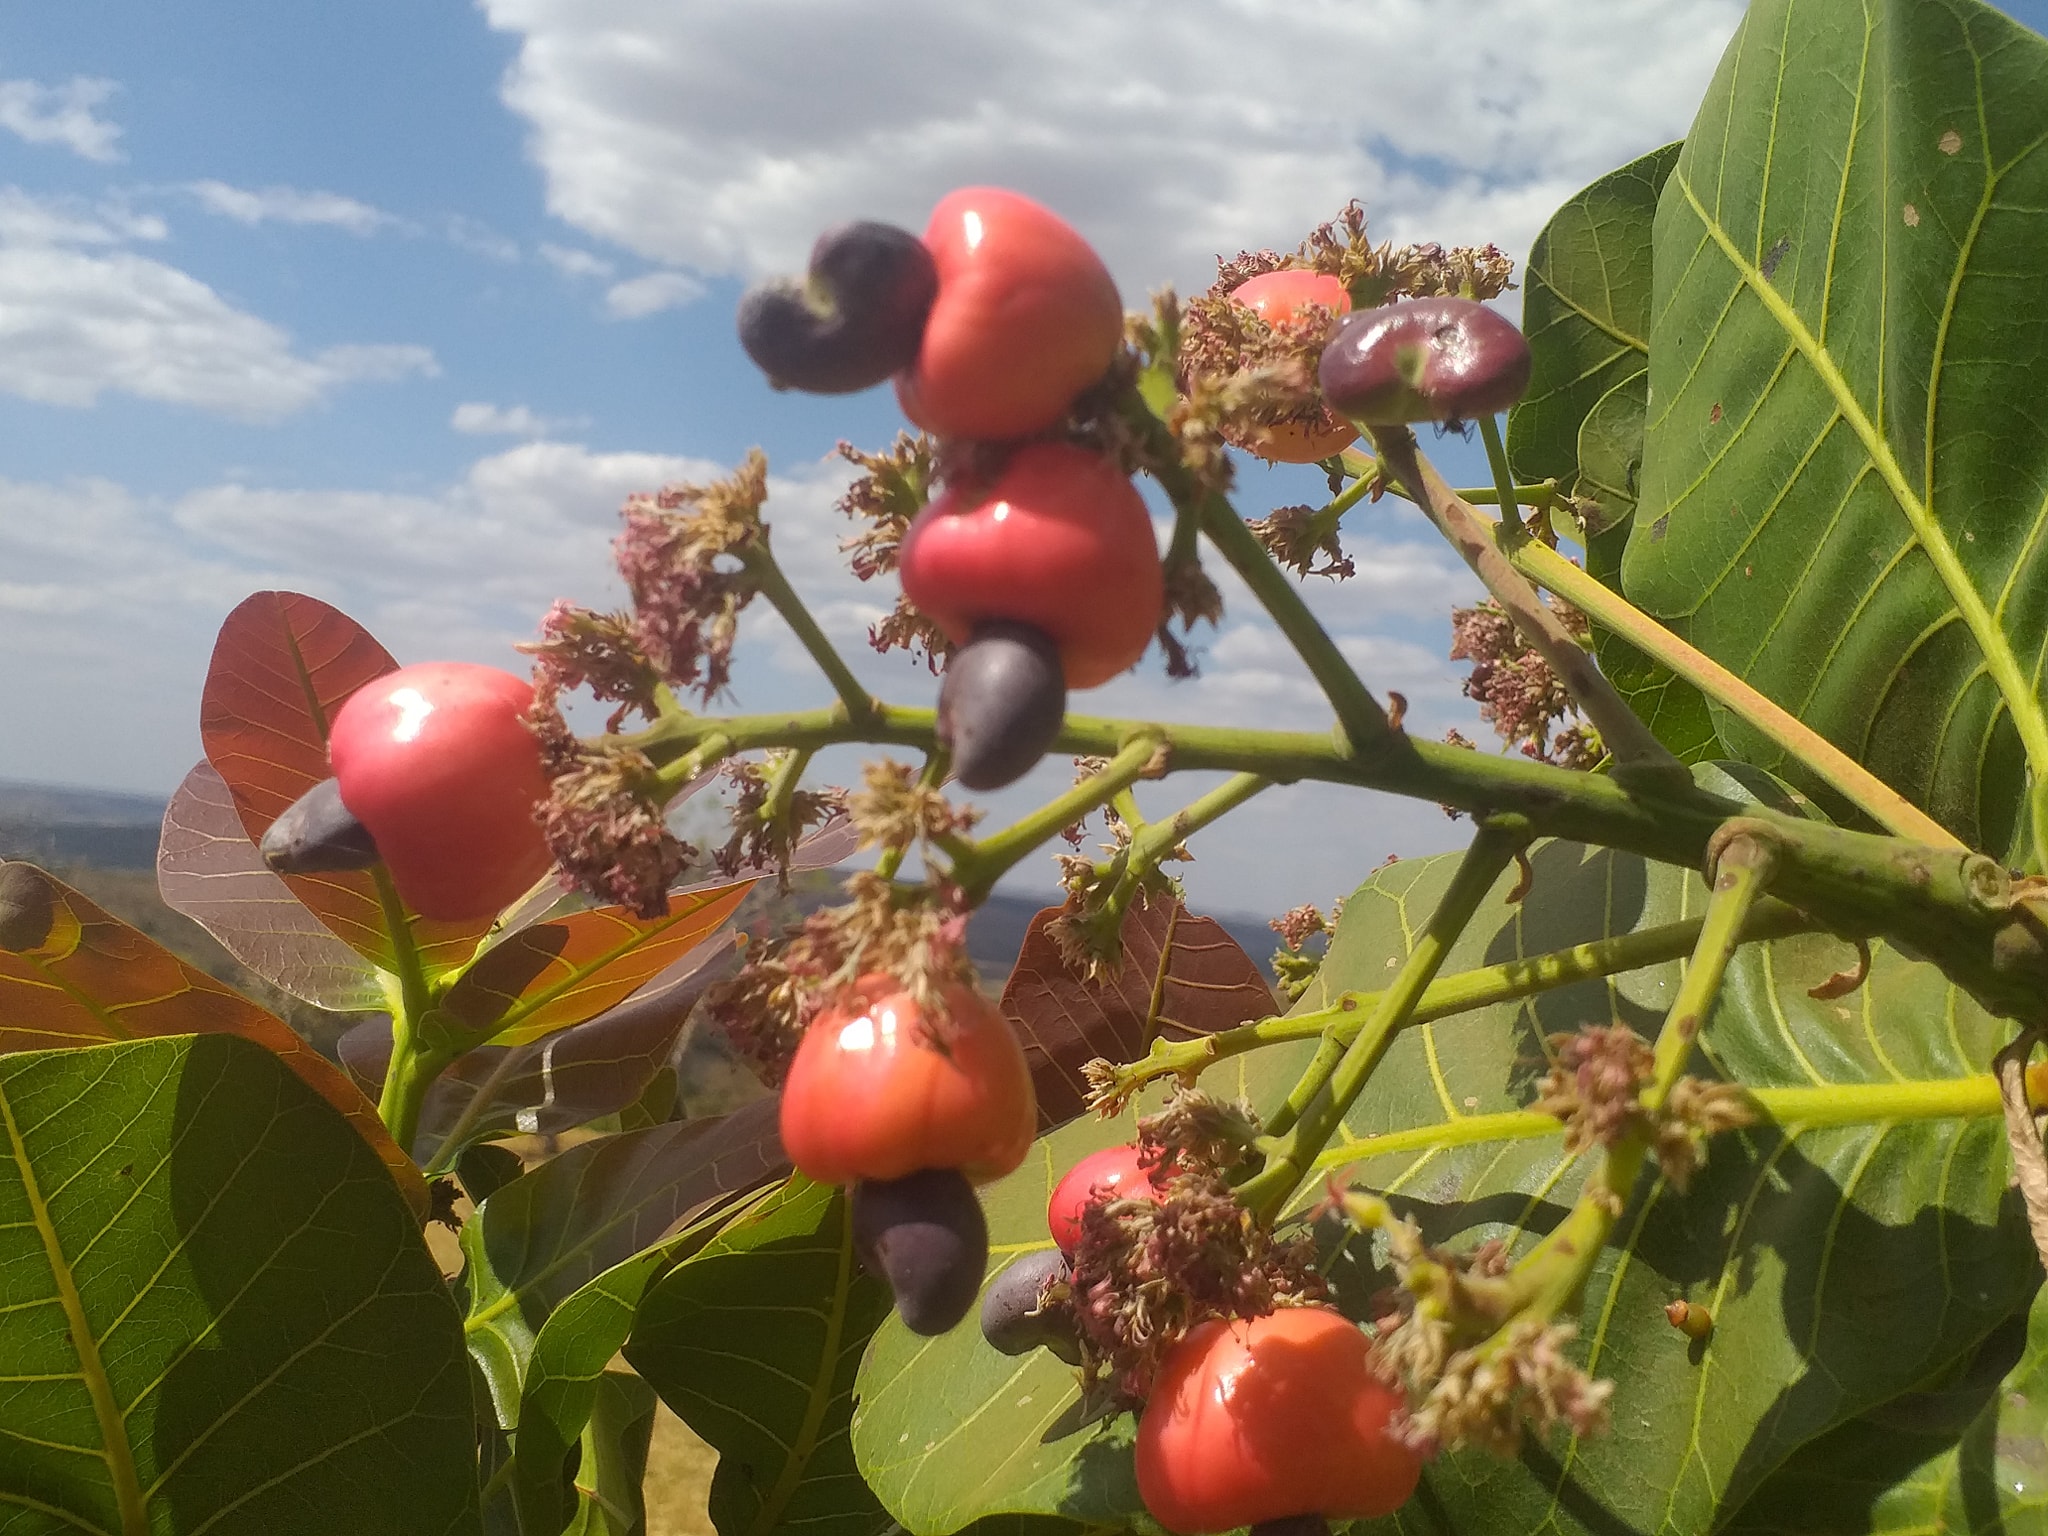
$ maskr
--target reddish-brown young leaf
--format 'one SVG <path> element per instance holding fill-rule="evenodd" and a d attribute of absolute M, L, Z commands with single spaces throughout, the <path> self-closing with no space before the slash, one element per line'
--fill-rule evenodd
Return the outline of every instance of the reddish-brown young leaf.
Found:
<path fill-rule="evenodd" d="M 219 632 L 202 694 L 201 735 L 207 759 L 224 781 L 245 834 L 254 844 L 287 806 L 330 774 L 327 752 L 328 725 L 346 697 L 398 664 L 356 621 L 324 602 L 295 592 L 266 591 L 254 594 L 232 610 Z M 383 970 L 397 968 L 374 871 L 284 877 L 284 883 L 329 929 Z M 440 923 L 419 919 L 412 926 L 423 963 L 432 971 L 451 968 L 469 959 L 490 922 Z"/>
<path fill-rule="evenodd" d="M 420 1117 L 413 1155 L 423 1166 L 436 1158 L 445 1163 L 459 1148 L 446 1145 L 454 1135 L 464 1144 L 516 1132 L 551 1136 L 633 1104 L 673 1054 L 677 1040 L 699 996 L 727 968 L 717 963 L 730 955 L 730 930 L 700 944 L 617 1007 L 520 1047 L 484 1046 L 460 1056 L 429 1088 Z M 338 1041 L 340 1060 L 368 1095 L 379 1092 L 388 1064 L 392 1035 L 387 1015 L 355 1026 Z"/>
<path fill-rule="evenodd" d="M 423 1218 L 427 1210 L 426 1185 L 414 1164 L 389 1136 L 375 1109 L 343 1071 L 318 1053 L 273 1013 L 186 963 L 48 873 L 23 862 L 0 863 L 0 911 L 8 914 L 0 940 L 0 1053 L 72 1047 L 184 1034 L 235 1034 L 266 1047 L 346 1116 L 377 1153 Z"/>
<path fill-rule="evenodd" d="M 490 1033 L 496 1044 L 519 1045 L 591 1018 L 618 1004 L 724 926 L 755 882 L 750 880 L 672 893 L 667 915 L 648 921 L 619 906 L 592 909 L 527 927 L 496 944 L 456 982 L 442 1001 L 442 1010 L 466 1030 Z"/>
<path fill-rule="evenodd" d="M 1279 1011 L 1259 966 L 1215 919 L 1193 915 L 1166 895 L 1139 896 L 1124 917 L 1120 968 L 1107 983 L 1091 984 L 1067 967 L 1048 928 L 1064 909 L 1046 908 L 1033 917 L 1001 1002 L 1031 1061 L 1042 1130 L 1079 1116 L 1087 1106 L 1088 1086 L 1081 1068 L 1099 1056 L 1121 1062 L 1142 1056 L 1156 1037 L 1183 1038 L 1216 1032 Z"/>
<path fill-rule="evenodd" d="M 321 921 L 263 861 L 244 828 L 226 784 L 210 763 L 200 762 L 188 774 L 166 809 L 157 860 L 158 889 L 166 904 L 204 926 L 240 962 L 285 991 L 331 1011 L 355 1011 L 389 1006 L 376 968 Z"/>

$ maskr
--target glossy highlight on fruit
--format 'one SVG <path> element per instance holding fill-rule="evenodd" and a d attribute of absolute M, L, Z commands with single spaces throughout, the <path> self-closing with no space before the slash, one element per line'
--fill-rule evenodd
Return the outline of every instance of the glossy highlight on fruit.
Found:
<path fill-rule="evenodd" d="M 535 813 L 550 791 L 538 744 L 521 719 L 533 700 L 529 681 L 495 668 L 460 662 L 435 662 L 406 667 L 372 680 L 347 699 L 331 723 L 329 755 L 341 802 L 368 831 L 400 894 L 412 909 L 427 918 L 463 922 L 494 915 L 536 883 L 552 862 Z"/>
<path fill-rule="evenodd" d="M 965 788 L 984 791 L 1003 787 L 1022 777 L 1038 762 L 1057 735 L 1064 718 L 1066 690 L 1058 649 L 1041 629 L 1007 620 L 988 620 L 978 625 L 967 643 L 948 658 L 937 701 L 936 736 L 949 753 L 954 778 Z"/>
<path fill-rule="evenodd" d="M 1065 442 L 1037 442 L 1018 449 L 991 482 L 950 486 L 918 515 L 902 543 L 899 559 L 904 594 L 956 644 L 965 645 L 984 622 L 1001 619 L 1031 626 L 1046 634 L 1058 649 L 1065 685 L 1070 690 L 1097 686 L 1132 666 L 1143 655 L 1159 625 L 1164 601 L 1164 578 L 1156 540 L 1144 502 L 1118 465 L 1096 452 Z"/>
<path fill-rule="evenodd" d="M 1089 1206 L 1122 1199 L 1158 1200 L 1156 1174 L 1140 1164 L 1140 1149 L 1134 1144 L 1126 1143 L 1099 1150 L 1076 1162 L 1055 1186 L 1048 1203 L 1047 1222 L 1054 1242 L 1062 1252 L 1071 1255 L 1080 1241 L 1084 1212 Z"/>
<path fill-rule="evenodd" d="M 899 402 L 909 420 L 936 436 L 998 440 L 1038 433 L 1063 418 L 1078 394 L 1104 376 L 1122 340 L 1123 310 L 1113 279 L 1091 246 L 1057 215 L 1027 197 L 997 187 L 956 189 L 937 204 L 923 239 L 936 265 L 938 286 L 915 361 L 897 379 Z"/>
<path fill-rule="evenodd" d="M 1295 1307 L 1252 1319 L 1214 1320 L 1198 1324 L 1165 1356 L 1138 1426 L 1135 1453 L 1138 1487 L 1151 1516 L 1180 1536 L 1198 1536 L 1300 1515 L 1321 1515 L 1334 1520 L 1379 1517 L 1403 1505 L 1420 1476 L 1421 1455 L 1388 1433 L 1402 1396 L 1371 1371 L 1369 1340 L 1348 1319 L 1325 1307 Z"/>
<path fill-rule="evenodd" d="M 1521 398 L 1530 380 L 1532 361 L 1527 341 L 1513 324 L 1480 302 L 1459 298 L 1411 299 L 1347 317 L 1323 351 L 1318 374 L 1325 399 L 1332 410 L 1365 425 L 1392 425 L 1412 422 L 1466 420 L 1505 410 Z"/>
<path fill-rule="evenodd" d="M 1229 297 L 1271 324 L 1292 318 L 1311 305 L 1320 305 L 1339 319 L 1352 311 L 1349 293 L 1335 276 L 1303 269 L 1280 269 L 1254 276 L 1230 291 Z M 1239 444 L 1268 462 L 1312 463 L 1340 452 L 1358 437 L 1357 427 L 1325 410 L 1322 422 L 1288 421 L 1260 427 L 1255 440 Z"/>
<path fill-rule="evenodd" d="M 338 781 L 330 777 L 319 782 L 283 811 L 263 834 L 258 850 L 268 868 L 279 874 L 308 874 L 368 868 L 379 861 L 379 852 L 365 825 L 341 802 Z"/>
<path fill-rule="evenodd" d="M 972 1307 L 986 1266 L 988 1243 L 985 1217 L 971 1185 L 957 1169 L 925 1169 L 895 1180 L 865 1180 L 855 1183 L 850 1196 L 853 1243 L 864 1267 L 890 1284 L 900 1318 L 913 1333 L 928 1337 L 945 1333 L 958 1324 Z"/>
<path fill-rule="evenodd" d="M 1067 1364 L 1078 1365 L 1082 1361 L 1071 1304 L 1059 1299 L 1040 1304 L 1049 1287 L 1066 1284 L 1072 1274 L 1065 1256 L 1056 1250 L 1040 1250 L 1019 1257 L 997 1275 L 984 1293 L 980 1315 L 981 1330 L 986 1341 L 999 1352 L 1014 1358 L 1043 1347 Z"/>
<path fill-rule="evenodd" d="M 977 1183 L 1012 1172 L 1024 1159 L 1036 1133 L 1036 1101 L 1022 1048 L 1002 1015 L 980 993 L 957 983 L 941 990 L 946 1016 L 928 1021 L 918 1003 L 893 977 L 870 972 L 848 988 L 807 1027 L 783 1087 L 779 1121 L 784 1149 L 801 1173 L 824 1184 L 897 1179 L 922 1169 L 955 1168 Z"/>
<path fill-rule="evenodd" d="M 930 251 L 914 234 L 886 224 L 863 221 L 836 226 L 819 237 L 812 251 L 806 281 L 775 280 L 748 291 L 738 310 L 738 332 L 744 349 L 775 386 L 825 394 L 852 393 L 882 382 L 916 360 L 939 279 Z"/>

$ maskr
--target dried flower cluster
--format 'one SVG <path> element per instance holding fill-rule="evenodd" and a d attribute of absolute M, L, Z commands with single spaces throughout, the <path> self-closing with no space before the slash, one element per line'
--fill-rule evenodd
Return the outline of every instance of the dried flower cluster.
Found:
<path fill-rule="evenodd" d="M 842 440 L 837 453 L 861 470 L 837 503 L 840 512 L 864 525 L 862 531 L 840 543 L 854 573 L 862 582 L 897 570 L 901 543 L 912 521 L 928 502 L 938 475 L 937 445 L 929 436 L 900 433 L 888 450 L 869 454 Z M 933 673 L 952 648 L 943 634 L 899 593 L 893 611 L 870 629 L 870 643 L 880 653 L 899 648 L 922 658 Z"/>
<path fill-rule="evenodd" d="M 904 849 L 920 843 L 945 842 L 961 837 L 980 821 L 982 813 L 971 807 L 955 808 L 937 786 L 923 782 L 915 769 L 887 759 L 865 763 L 862 788 L 848 797 L 847 806 L 862 847 L 878 846 L 885 849 Z"/>
<path fill-rule="evenodd" d="M 1185 641 L 1199 621 L 1215 627 L 1224 615 L 1221 594 L 1202 567 L 1198 556 L 1191 552 L 1184 555 L 1170 552 L 1164 563 L 1165 601 L 1156 638 L 1165 658 L 1168 677 L 1180 680 L 1197 676 L 1199 670 Z M 1175 635 L 1171 627 L 1174 620 L 1179 619 L 1182 633 Z"/>
<path fill-rule="evenodd" d="M 1358 308 L 1410 297 L 1467 296 L 1487 301 L 1512 288 L 1513 263 L 1496 245 L 1445 248 L 1434 243 L 1396 247 L 1388 242 L 1375 246 L 1369 241 L 1364 205 L 1353 199 L 1333 219 L 1314 230 L 1291 257 L 1268 251 L 1241 253 L 1236 259 L 1222 264 L 1217 286 L 1228 290 L 1261 273 L 1288 267 L 1306 268 L 1336 277 L 1350 292 Z"/>
<path fill-rule="evenodd" d="M 1683 1193 L 1703 1159 L 1706 1141 L 1716 1134 L 1753 1124 L 1758 1116 L 1753 1098 L 1738 1084 L 1685 1077 L 1675 1083 L 1656 1125 L 1653 1152 L 1662 1174 L 1673 1187 Z"/>
<path fill-rule="evenodd" d="M 1265 517 L 1248 521 L 1248 528 L 1278 563 L 1301 576 L 1325 576 L 1339 581 L 1357 574 L 1355 564 L 1342 550 L 1337 520 L 1322 521 L 1317 509 L 1304 505 L 1293 505 L 1275 509 Z"/>
<path fill-rule="evenodd" d="M 552 678 L 537 670 L 534 704 L 525 719 L 541 743 L 542 759 L 552 781 L 551 794 L 541 811 L 542 828 L 565 883 L 603 900 L 627 907 L 643 918 L 661 917 L 668 909 L 668 889 L 695 852 L 670 832 L 664 819 L 670 791 L 647 756 L 612 737 L 588 744 L 576 738 L 561 715 Z"/>
<path fill-rule="evenodd" d="M 1545 1433 L 1564 1423 L 1583 1436 L 1602 1429 L 1613 1383 L 1592 1379 L 1564 1350 L 1576 1333 L 1571 1324 L 1513 1314 L 1511 1270 L 1504 1245 L 1492 1241 L 1464 1254 L 1425 1245 L 1414 1223 L 1394 1216 L 1381 1198 L 1346 1190 L 1336 1200 L 1356 1224 L 1384 1232 L 1399 1286 L 1386 1297 L 1387 1310 L 1376 1323 L 1375 1366 L 1386 1379 L 1405 1388 L 1411 1405 L 1402 1433 L 1413 1445 L 1432 1453 L 1443 1447 L 1477 1446 L 1507 1457 L 1516 1454 L 1527 1429 Z"/>
<path fill-rule="evenodd" d="M 771 754 L 765 761 L 743 760 L 726 763 L 724 771 L 735 792 L 729 813 L 733 832 L 727 843 L 713 853 L 714 862 L 723 876 L 734 877 L 747 870 L 775 869 L 780 887 L 787 890 L 790 858 L 805 832 L 822 824 L 846 808 L 846 791 L 830 786 L 820 790 L 806 790 L 782 777 L 797 765 L 791 753 Z"/>
<path fill-rule="evenodd" d="M 975 975 L 964 946 L 967 913 L 954 892 L 898 885 L 865 870 L 847 878 L 848 903 L 814 912 L 792 931 L 760 947 L 733 976 L 706 995 L 706 1010 L 739 1054 L 770 1087 L 781 1083 L 804 1028 L 838 990 L 870 971 L 888 974 L 912 994 L 931 1018 L 944 1018 L 941 990 L 950 985 L 975 986 Z"/>
<path fill-rule="evenodd" d="M 1600 761 L 1603 751 L 1597 733 L 1584 723 L 1569 693 L 1537 651 L 1527 645 L 1505 612 L 1489 597 L 1473 607 L 1453 610 L 1451 659 L 1474 663 L 1462 691 L 1480 704 L 1480 713 L 1506 744 L 1518 746 L 1528 757 L 1574 769 L 1590 769 Z M 1591 634 L 1586 615 L 1562 601 L 1551 600 L 1551 605 L 1567 629 L 1582 641 Z M 1573 722 L 1560 732 L 1554 729 L 1567 720 Z"/>
<path fill-rule="evenodd" d="M 1319 951 L 1305 951 L 1304 947 L 1312 937 L 1333 935 L 1342 912 L 1341 898 L 1333 907 L 1327 919 L 1314 904 L 1303 904 L 1270 921 L 1268 926 L 1281 938 L 1281 947 L 1274 952 L 1271 963 L 1280 993 L 1290 1002 L 1298 1000 L 1308 989 L 1319 973 L 1327 953 L 1327 944 Z"/>
<path fill-rule="evenodd" d="M 649 721 L 657 715 L 660 677 L 635 640 L 633 619 L 627 614 L 594 612 L 558 598 L 541 621 L 539 641 L 522 643 L 516 648 L 535 657 L 536 680 L 543 680 L 552 695 L 584 687 L 597 699 L 619 704 L 606 723 L 607 732 L 618 732 L 628 711 L 636 710 Z"/>
<path fill-rule="evenodd" d="M 1087 1207 L 1073 1258 L 1071 1292 L 1085 1375 L 1097 1387 L 1126 1402 L 1142 1401 L 1163 1356 L 1191 1327 L 1210 1318 L 1260 1316 L 1283 1306 L 1321 1301 L 1328 1293 L 1313 1265 L 1314 1247 L 1306 1235 L 1280 1239 L 1237 1203 L 1217 1163 L 1236 1160 L 1243 1111 L 1206 1102 L 1139 1125 L 1147 1163 L 1174 1170 L 1156 1183 L 1160 1200 L 1119 1200 Z"/>
<path fill-rule="evenodd" d="M 1180 366 L 1183 391 L 1213 414 L 1213 429 L 1226 443 L 1258 453 L 1277 429 L 1304 429 L 1312 435 L 1340 431 L 1344 426 L 1324 406 L 1317 382 L 1317 363 L 1338 319 L 1335 310 L 1311 303 L 1289 317 L 1269 321 L 1229 296 L 1241 282 L 1220 281 L 1205 294 L 1189 300 L 1181 320 Z M 1210 391 L 1198 394 L 1197 383 L 1211 385 Z"/>
<path fill-rule="evenodd" d="M 1649 1125 L 1648 1114 L 1640 1100 L 1640 1091 L 1649 1078 L 1653 1062 L 1652 1049 L 1625 1023 L 1589 1027 L 1572 1034 L 1550 1035 L 1549 1043 L 1555 1052 L 1554 1064 L 1541 1085 L 1533 1108 L 1560 1118 L 1565 1127 L 1565 1151 L 1577 1153 L 1594 1146 L 1612 1146 Z"/>
<path fill-rule="evenodd" d="M 756 589 L 745 556 L 766 546 L 767 535 L 759 513 L 767 494 L 767 459 L 756 449 L 734 475 L 708 485 L 678 484 L 650 496 L 631 497 L 621 513 L 625 527 L 614 543 L 615 560 L 635 605 L 629 628 L 632 641 L 664 680 L 676 686 L 694 688 L 708 702 L 726 689 L 738 616 Z"/>

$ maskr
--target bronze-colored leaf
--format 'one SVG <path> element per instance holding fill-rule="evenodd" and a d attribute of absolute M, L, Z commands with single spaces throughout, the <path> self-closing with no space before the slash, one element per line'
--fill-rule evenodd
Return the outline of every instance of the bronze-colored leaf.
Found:
<path fill-rule="evenodd" d="M 1038 1095 L 1041 1129 L 1050 1129 L 1084 1112 L 1089 1095 L 1082 1067 L 1097 1056 L 1125 1062 L 1143 1055 L 1155 1037 L 1182 1038 L 1215 1032 L 1280 1011 L 1259 967 L 1215 919 L 1191 914 L 1169 896 L 1155 895 L 1136 900 L 1123 921 L 1121 968 L 1107 983 L 1088 983 L 1068 968 L 1047 928 L 1064 910 L 1048 907 L 1033 917 L 1000 1005 L 1023 1041 Z"/>
<path fill-rule="evenodd" d="M 622 1003 L 589 1020 L 521 1046 L 483 1046 L 460 1057 L 428 1088 L 413 1154 L 423 1165 L 432 1160 L 445 1167 L 456 1148 L 446 1145 L 452 1137 L 462 1144 L 513 1133 L 553 1135 L 632 1105 L 673 1054 L 676 1042 L 699 996 L 722 969 L 714 963 L 730 952 L 730 932 L 701 943 Z M 391 1036 L 387 1017 L 359 1024 L 339 1040 L 340 1060 L 369 1094 L 379 1090 L 388 1064 Z"/>
<path fill-rule="evenodd" d="M 481 1035 L 487 1031 L 497 1044 L 520 1045 L 592 1017 L 620 1003 L 723 926 L 755 882 L 748 880 L 671 894 L 667 915 L 648 921 L 619 906 L 592 909 L 530 926 L 496 944 L 449 990 L 441 1009 L 463 1028 Z"/>
<path fill-rule="evenodd" d="M 343 701 L 374 678 L 396 669 L 396 661 L 360 625 L 330 605 L 296 592 L 267 591 L 254 594 L 231 612 L 219 631 L 202 695 L 200 732 L 207 757 L 227 787 L 243 829 L 253 844 L 284 809 L 329 774 L 327 727 Z M 285 885 L 335 934 L 382 969 L 397 969 L 374 870 L 283 877 Z M 490 920 L 451 923 L 414 919 L 413 936 L 428 970 L 450 969 L 470 959 Z"/>
<path fill-rule="evenodd" d="M 425 1184 L 418 1170 L 387 1133 L 374 1108 L 345 1073 L 262 1007 L 183 961 L 51 875 L 26 863 L 0 863 L 0 891 L 21 894 L 41 890 L 35 904 L 49 915 L 41 934 L 19 948 L 0 949 L 0 1053 L 63 1048 L 185 1034 L 233 1034 L 265 1046 L 346 1116 L 390 1170 L 423 1219 L 427 1209 Z"/>
<path fill-rule="evenodd" d="M 158 889 L 166 904 L 201 924 L 241 963 L 282 989 L 322 1008 L 338 1011 L 373 1009 L 388 1004 L 376 967 L 334 934 L 264 863 L 242 825 L 228 787 L 210 763 L 195 765 L 173 796 L 166 811 L 157 859 Z"/>

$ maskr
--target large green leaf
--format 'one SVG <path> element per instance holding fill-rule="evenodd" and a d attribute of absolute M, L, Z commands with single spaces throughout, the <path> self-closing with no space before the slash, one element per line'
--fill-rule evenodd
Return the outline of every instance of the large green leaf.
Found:
<path fill-rule="evenodd" d="M 2035 1261 L 2008 1188 L 2002 1124 L 1990 1113 L 1972 1120 L 1908 1119 L 1833 1126 L 1774 1124 L 1722 1138 L 1686 1195 L 1646 1176 L 1586 1287 L 1582 1359 L 1617 1386 L 1610 1434 L 1531 1445 L 1516 1462 L 1463 1453 L 1438 1461 L 1411 1511 L 1423 1527 L 1501 1536 L 1537 1531 L 1707 1531 L 1805 1440 L 1917 1383 L 1970 1349 L 2027 1291 Z M 1671 1002 L 1679 967 L 1666 965 L 1420 1026 L 1396 1042 L 1325 1162 L 1390 1195 L 1435 1241 L 1527 1243 L 1562 1216 L 1584 1175 L 1547 1122 L 1524 1112 L 1544 1068 L 1544 1035 L 1620 1018 L 1648 1032 Z M 1072 1376 L 1048 1357 L 1004 1360 L 968 1331 L 917 1342 L 892 1323 L 880 1330 L 863 1374 L 854 1441 L 863 1469 L 894 1516 L 921 1536 L 1002 1511 L 1115 1523 L 1135 1514 L 1127 1416 L 1085 1430 L 1077 1424 Z M 1879 946 L 1865 987 L 1835 1002 L 1807 995 L 1851 957 L 1845 944 L 1804 936 L 1742 951 L 1703 1042 L 1714 1064 L 1748 1084 L 1844 1090 L 1981 1076 L 2001 1029 L 1933 972 Z M 1505 877 L 1449 959 L 1447 971 L 1507 961 L 1699 913 L 1705 895 L 1698 878 L 1628 856 L 1549 843 L 1533 850 L 1534 892 L 1510 907 Z M 1300 1007 L 1320 1008 L 1338 993 L 1383 987 L 1448 880 L 1450 859 L 1404 861 L 1378 873 L 1350 900 L 1329 957 Z M 1027 1168 L 987 1192 L 995 1261 L 1046 1242 L 1042 1203 L 1056 1169 L 1130 1127 L 1075 1124 L 1043 1142 Z M 1305 1062 L 1306 1044 L 1236 1057 L 1205 1074 L 1204 1086 L 1270 1108 Z M 1366 1296 L 1386 1280 L 1364 1247 L 1337 1253 L 1331 1270 L 1345 1296 Z M 1668 1325 L 1662 1307 L 1681 1295 L 1710 1307 L 1718 1326 L 1703 1350 Z"/>
<path fill-rule="evenodd" d="M 1599 178 L 1561 206 L 1535 240 L 1524 275 L 1523 328 L 1533 353 L 1530 388 L 1510 414 L 1506 443 L 1517 480 L 1527 483 L 1554 478 L 1569 492 L 1580 475 L 1579 448 L 1582 425 L 1602 398 L 1618 386 L 1641 377 L 1647 370 L 1652 309 L 1651 228 L 1658 197 L 1682 146 L 1674 142 Z"/>
<path fill-rule="evenodd" d="M 742 1108 L 721 1120 L 672 1123 L 586 1142 L 492 1192 L 461 1231 L 470 1308 L 464 1326 L 470 1350 L 484 1373 L 502 1427 L 516 1428 L 525 1375 L 536 1336 L 556 1307 L 599 1275 L 660 1241 L 671 1230 L 737 1194 L 774 1180 L 786 1169 L 776 1130 L 777 1101 L 769 1099 Z"/>
<path fill-rule="evenodd" d="M 799 1178 L 730 1225 L 698 1254 L 669 1272 L 644 1297 L 625 1355 L 684 1421 L 720 1453 L 710 1493 L 710 1515 L 721 1536 L 755 1536 L 798 1527 L 827 1536 L 878 1536 L 892 1525 L 856 1471 L 847 1433 L 855 1373 L 871 1333 L 892 1307 L 887 1288 L 863 1273 L 856 1258 L 844 1192 Z"/>
<path fill-rule="evenodd" d="M 2048 718 L 2040 694 L 2048 614 L 2048 423 L 2037 402 L 2048 380 L 2048 313 L 2038 301 L 2048 274 L 2048 43 L 1977 0 L 1757 0 L 1725 57 L 1658 207 L 1644 488 L 1623 569 L 1627 593 L 1976 845 L 2005 850 L 2018 823 L 2028 761 L 2048 769 Z M 1780 753 L 1722 713 L 1721 736 L 1751 760 L 1778 768 Z"/>
<path fill-rule="evenodd" d="M 1531 389 L 1510 414 L 1507 443 L 1518 481 L 1553 480 L 1583 501 L 1588 571 L 1615 586 L 1638 491 L 1648 384 L 1654 218 L 1658 199 L 1682 147 L 1672 143 L 1603 176 L 1564 204 L 1537 237 L 1526 272 L 1523 321 L 1533 356 Z M 1603 629 L 1594 636 L 1601 667 L 1663 743 L 1689 764 L 1721 755 L 1704 697 L 1692 686 Z"/>
<path fill-rule="evenodd" d="M 2048 1529 L 2048 1292 L 2036 1297 L 2020 1341 L 2024 1351 L 2008 1372 L 2000 1369 L 2013 1358 L 1999 1331 L 1980 1354 L 1988 1357 L 1936 1390 L 1913 1394 L 1855 1420 L 1806 1446 L 1763 1485 L 1726 1528 L 1731 1536 L 1985 1536 L 2035 1536 Z"/>
<path fill-rule="evenodd" d="M 656 1395 L 642 1379 L 624 1371 L 606 1371 L 597 1382 L 595 1403 L 582 1442 L 582 1457 L 574 1482 L 577 1508 L 563 1536 L 645 1536 L 644 1480 L 657 1404 Z"/>
<path fill-rule="evenodd" d="M 0 1531 L 330 1534 L 343 1510 L 349 1532 L 405 1536 L 478 1531 L 475 1426 L 458 1316 L 410 1211 L 384 1169 L 345 1119 L 266 1049 L 233 1036 L 207 1034 L 17 1055 L 0 1060 Z"/>

